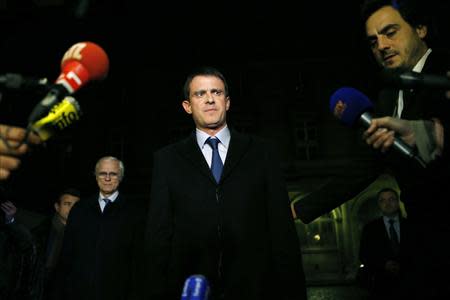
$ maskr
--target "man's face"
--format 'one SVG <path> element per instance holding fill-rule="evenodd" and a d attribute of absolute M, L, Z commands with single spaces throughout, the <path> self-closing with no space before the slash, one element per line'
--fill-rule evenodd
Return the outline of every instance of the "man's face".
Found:
<path fill-rule="evenodd" d="M 80 199 L 79 197 L 68 194 L 64 194 L 59 198 L 59 202 L 55 203 L 55 209 L 61 220 L 65 225 L 66 222 L 71 209 L 75 203 L 79 201 Z"/>
<path fill-rule="evenodd" d="M 366 34 L 373 54 L 378 64 L 386 69 L 397 69 L 401 71 L 410 71 L 427 50 L 427 46 L 423 40 L 427 33 L 427 26 L 419 26 L 417 29 L 412 27 L 405 21 L 397 10 L 390 6 L 384 6 L 369 17 L 366 22 Z"/>
<path fill-rule="evenodd" d="M 97 183 L 99 187 L 100 192 L 105 196 L 109 196 L 113 194 L 118 188 L 121 180 L 120 173 L 120 169 L 119 162 L 114 160 L 104 160 L 100 162 L 96 171 L 96 177 Z"/>
<path fill-rule="evenodd" d="M 391 191 L 381 192 L 378 199 L 378 203 L 379 207 L 383 214 L 384 215 L 388 216 L 392 216 L 396 215 L 399 211 L 400 206 L 399 205 L 399 201 L 396 194 Z"/>
<path fill-rule="evenodd" d="M 212 130 L 217 131 L 224 127 L 226 123 L 226 113 L 229 109 L 230 103 L 229 97 L 225 95 L 225 89 L 224 84 L 221 79 L 214 76 L 195 76 L 190 84 L 190 92 L 189 99 L 183 101 L 183 107 L 187 113 L 192 114 L 196 127 L 201 130 L 207 132 Z"/>

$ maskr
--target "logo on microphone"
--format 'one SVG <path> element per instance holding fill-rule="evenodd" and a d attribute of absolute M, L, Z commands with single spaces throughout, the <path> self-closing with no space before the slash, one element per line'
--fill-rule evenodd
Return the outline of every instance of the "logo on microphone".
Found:
<path fill-rule="evenodd" d="M 51 110 L 47 116 L 35 122 L 32 126 L 32 130 L 36 132 L 44 142 L 56 133 L 63 130 L 69 126 L 73 123 L 79 120 L 81 116 L 80 108 L 78 103 L 73 97 L 67 96 L 64 100 L 57 104 L 53 106 Z"/>
<path fill-rule="evenodd" d="M 85 43 L 81 42 L 75 44 L 67 50 L 63 57 L 62 61 L 69 60 L 67 59 L 81 60 L 82 58 L 82 56 L 81 51 L 88 45 Z"/>
<path fill-rule="evenodd" d="M 342 100 L 338 100 L 334 108 L 333 114 L 337 119 L 341 119 L 345 110 L 347 106 Z"/>

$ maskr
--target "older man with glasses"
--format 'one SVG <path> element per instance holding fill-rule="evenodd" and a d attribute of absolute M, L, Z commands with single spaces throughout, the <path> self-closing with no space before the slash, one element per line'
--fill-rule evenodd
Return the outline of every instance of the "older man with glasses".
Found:
<path fill-rule="evenodd" d="M 118 191 L 124 176 L 124 164 L 117 158 L 110 156 L 100 158 L 95 167 L 95 177 L 99 188 L 99 192 L 86 199 L 82 199 L 72 210 L 68 218 L 61 257 L 61 263 L 58 269 L 59 286 L 56 299 L 109 299 L 139 299 L 141 272 L 138 267 L 142 265 L 141 258 L 145 211 L 145 202 L 130 199 Z"/>
<path fill-rule="evenodd" d="M 98 200 L 99 206 L 102 212 L 104 212 L 106 206 L 110 203 L 114 203 L 117 198 L 119 194 L 118 188 L 123 177 L 124 173 L 124 167 L 123 163 L 119 160 L 113 157 L 104 157 L 99 160 L 96 165 L 95 170 L 95 174 L 97 182 L 99 189 L 99 193 Z"/>

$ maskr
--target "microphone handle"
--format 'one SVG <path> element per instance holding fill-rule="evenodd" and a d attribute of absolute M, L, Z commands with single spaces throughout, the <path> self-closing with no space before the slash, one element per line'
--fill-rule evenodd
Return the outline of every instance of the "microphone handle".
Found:
<path fill-rule="evenodd" d="M 365 112 L 362 114 L 361 115 L 359 120 L 361 124 L 362 125 L 366 128 L 368 128 L 370 126 L 372 119 L 372 117 L 370 113 L 369 112 Z"/>
<path fill-rule="evenodd" d="M 395 138 L 393 143 L 393 147 L 397 149 L 399 151 L 407 156 L 407 157 L 415 159 L 421 166 L 425 168 L 426 167 L 426 163 L 418 156 L 416 154 L 413 148 L 412 148 L 401 139 L 397 138 Z M 362 125 L 366 127 L 366 128 L 370 126 L 372 119 L 372 115 L 368 112 L 364 112 L 360 117 L 359 121 Z"/>
<path fill-rule="evenodd" d="M 400 75 L 400 80 L 403 86 L 410 88 L 425 88 L 446 89 L 450 89 L 450 79 L 446 77 L 432 74 L 425 74 L 413 72 L 407 72 Z"/>
<path fill-rule="evenodd" d="M 61 100 L 68 94 L 64 87 L 61 85 L 56 84 L 53 87 L 42 100 L 38 103 L 30 114 L 28 119 L 28 123 L 30 124 L 34 123 L 45 116 L 53 106 Z"/>
<path fill-rule="evenodd" d="M 397 149 L 401 152 L 405 154 L 406 156 L 410 158 L 414 158 L 416 155 L 414 150 L 407 144 L 400 139 L 396 138 L 395 138 L 393 143 L 393 147 Z"/>

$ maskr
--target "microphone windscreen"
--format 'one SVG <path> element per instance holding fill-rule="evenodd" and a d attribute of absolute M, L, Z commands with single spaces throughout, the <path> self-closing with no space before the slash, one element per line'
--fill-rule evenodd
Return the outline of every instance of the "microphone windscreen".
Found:
<path fill-rule="evenodd" d="M 61 69 L 65 69 L 67 64 L 73 63 L 75 61 L 80 62 L 87 71 L 89 76 L 89 80 L 99 80 L 104 78 L 107 76 L 109 69 L 109 59 L 105 51 L 98 45 L 92 42 L 85 41 L 75 44 L 66 51 L 61 62 Z"/>
<path fill-rule="evenodd" d="M 182 293 L 181 300 L 207 300 L 209 296 L 209 285 L 208 281 L 205 276 L 199 274 L 195 274 L 187 278 L 184 284 Z"/>
<path fill-rule="evenodd" d="M 369 111 L 373 109 L 373 105 L 369 98 L 364 94 L 358 90 L 350 87 L 342 87 L 335 91 L 330 98 L 330 111 L 344 124 L 349 126 L 353 126 L 363 113 Z"/>

